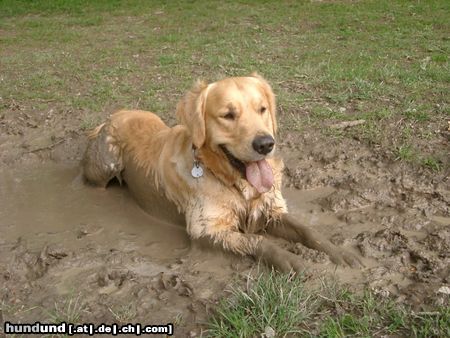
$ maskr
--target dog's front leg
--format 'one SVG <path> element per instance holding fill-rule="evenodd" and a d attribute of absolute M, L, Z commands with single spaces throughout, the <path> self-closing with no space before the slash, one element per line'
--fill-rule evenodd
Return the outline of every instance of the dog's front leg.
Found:
<path fill-rule="evenodd" d="M 280 222 L 274 222 L 268 229 L 269 234 L 286 239 L 290 241 L 299 242 L 309 248 L 324 252 L 326 253 L 335 264 L 348 265 L 352 267 L 359 267 L 363 266 L 362 262 L 357 256 L 346 250 L 335 245 L 314 230 L 302 224 L 298 221 L 288 214 L 283 214 Z"/>
<path fill-rule="evenodd" d="M 210 242 L 236 254 L 253 256 L 255 259 L 264 261 L 267 265 L 271 266 L 280 271 L 285 272 L 291 272 L 289 271 L 299 272 L 303 271 L 304 267 L 299 256 L 281 248 L 272 243 L 266 238 L 260 235 L 242 233 L 237 230 L 222 229 L 214 232 L 215 226 L 210 224 L 206 226 L 210 229 L 198 237 L 193 233 L 189 234 L 195 239 L 208 239 Z"/>

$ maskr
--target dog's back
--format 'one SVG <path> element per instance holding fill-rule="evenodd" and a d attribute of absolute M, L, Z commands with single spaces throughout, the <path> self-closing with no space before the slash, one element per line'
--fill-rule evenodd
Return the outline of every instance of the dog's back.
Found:
<path fill-rule="evenodd" d="M 82 166 L 83 174 L 87 182 L 93 185 L 105 188 L 109 181 L 115 177 L 120 181 L 122 180 L 120 174 L 123 168 L 121 153 L 120 148 L 114 145 L 113 140 L 108 132 L 110 127 L 108 123 L 103 123 L 93 130 L 88 139 L 88 143 L 82 162 Z"/>
<path fill-rule="evenodd" d="M 106 187 L 109 181 L 115 177 L 121 180 L 121 173 L 124 168 L 124 151 L 128 154 L 133 154 L 135 159 L 146 158 L 152 158 L 152 150 L 159 148 L 147 146 L 154 143 L 157 138 L 158 133 L 169 128 L 162 122 L 160 118 L 150 112 L 121 110 L 112 115 L 108 121 L 100 125 L 89 135 L 89 139 L 82 163 L 83 174 L 87 181 L 95 186 Z M 139 133 L 141 137 L 130 137 L 130 134 L 134 136 Z"/>
<path fill-rule="evenodd" d="M 95 186 L 106 187 L 109 181 L 116 177 L 122 184 L 122 179 L 125 181 L 132 195 L 144 210 L 151 215 L 173 223 L 184 223 L 184 218 L 177 209 L 174 203 L 168 200 L 160 189 L 157 180 L 153 174 L 158 163 L 166 135 L 170 130 L 159 117 L 150 112 L 121 110 L 112 115 L 108 121 L 96 127 L 89 136 L 89 142 L 82 163 L 83 174 L 87 182 Z"/>

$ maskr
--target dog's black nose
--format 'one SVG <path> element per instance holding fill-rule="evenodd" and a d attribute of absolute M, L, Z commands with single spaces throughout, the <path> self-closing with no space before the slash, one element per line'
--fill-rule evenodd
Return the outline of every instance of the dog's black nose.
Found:
<path fill-rule="evenodd" d="M 272 151 L 273 148 L 275 144 L 275 141 L 272 136 L 268 135 L 263 135 L 265 136 L 259 136 L 254 139 L 252 143 L 254 150 L 260 154 L 265 155 Z"/>

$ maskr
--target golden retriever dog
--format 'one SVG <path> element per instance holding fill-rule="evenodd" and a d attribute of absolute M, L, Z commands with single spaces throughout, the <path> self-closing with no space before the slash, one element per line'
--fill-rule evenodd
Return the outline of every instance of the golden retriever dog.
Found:
<path fill-rule="evenodd" d="M 162 215 L 168 220 L 183 220 L 188 234 L 194 240 L 203 239 L 239 255 L 251 255 L 282 271 L 300 271 L 304 269 L 300 257 L 278 246 L 265 237 L 265 233 L 292 241 L 299 242 L 308 247 L 327 253 L 334 263 L 356 266 L 361 265 L 359 259 L 351 253 L 341 249 L 289 216 L 285 200 L 281 193 L 283 161 L 275 155 L 277 126 L 275 97 L 269 84 L 256 73 L 250 76 L 228 78 L 209 84 L 200 81 L 188 92 L 178 105 L 177 114 L 180 124 L 170 129 L 158 116 L 150 112 L 131 110 L 121 110 L 112 115 L 107 122 L 97 127 L 90 136 L 89 142 L 83 161 L 83 172 L 87 182 L 104 187 L 115 177 L 125 181 L 131 193 L 148 213 Z"/>

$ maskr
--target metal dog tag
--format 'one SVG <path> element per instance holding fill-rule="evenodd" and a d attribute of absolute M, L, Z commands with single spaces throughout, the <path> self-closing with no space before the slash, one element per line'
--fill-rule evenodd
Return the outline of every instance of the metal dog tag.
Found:
<path fill-rule="evenodd" d="M 198 178 L 203 176 L 203 170 L 199 163 L 197 162 L 198 163 L 194 163 L 194 165 L 191 171 L 191 175 L 195 178 Z"/>

